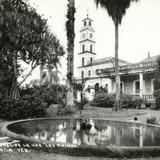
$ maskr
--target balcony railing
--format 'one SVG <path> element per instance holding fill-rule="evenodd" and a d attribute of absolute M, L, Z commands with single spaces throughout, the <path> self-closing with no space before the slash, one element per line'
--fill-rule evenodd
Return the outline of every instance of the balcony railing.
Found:
<path fill-rule="evenodd" d="M 152 94 L 143 94 L 143 99 L 146 100 L 154 100 L 154 95 Z M 132 97 L 136 99 L 140 98 L 140 95 L 132 95 Z"/>
<path fill-rule="evenodd" d="M 144 100 L 154 100 L 154 95 L 152 94 L 144 94 L 143 97 Z"/>

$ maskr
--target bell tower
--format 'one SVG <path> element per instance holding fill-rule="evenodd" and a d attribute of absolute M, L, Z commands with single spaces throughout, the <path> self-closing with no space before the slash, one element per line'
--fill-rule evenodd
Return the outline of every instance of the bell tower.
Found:
<path fill-rule="evenodd" d="M 94 33 L 95 33 L 94 29 L 92 25 L 93 23 L 93 21 L 90 17 L 89 19 L 88 13 L 86 18 L 82 20 L 82 26 L 80 30 L 80 48 L 79 59 L 80 57 L 79 61 L 80 63 L 79 67 L 82 67 L 88 65 L 86 64 L 91 64 L 92 62 L 95 58 L 96 53 L 95 52 L 95 48 Z"/>

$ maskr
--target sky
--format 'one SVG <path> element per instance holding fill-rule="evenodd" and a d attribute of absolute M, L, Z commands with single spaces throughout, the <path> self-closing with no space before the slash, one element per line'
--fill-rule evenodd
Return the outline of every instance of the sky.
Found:
<path fill-rule="evenodd" d="M 123 17 L 122 22 L 119 29 L 119 58 L 131 62 L 138 62 L 148 57 L 148 52 L 150 52 L 150 56 L 152 56 L 160 54 L 160 0 L 140 0 L 136 3 L 132 3 L 130 7 L 127 11 L 125 16 Z M 78 54 L 80 50 L 79 39 L 80 41 L 79 32 L 82 25 L 82 19 L 86 18 L 87 10 L 90 18 L 93 19 L 93 26 L 95 30 L 95 40 L 96 42 L 95 51 L 97 54 L 96 59 L 114 56 L 114 25 L 112 19 L 108 15 L 106 10 L 99 7 L 97 8 L 93 0 L 75 0 L 76 13 L 75 16 L 75 31 L 76 35 L 75 40 L 75 50 L 74 54 L 75 58 L 75 68 L 77 68 L 78 60 Z M 66 48 L 67 46 L 66 33 L 65 26 L 67 10 L 67 0 L 29 0 L 29 2 L 32 6 L 36 8 L 39 13 L 49 20 L 48 22 L 51 32 L 55 33 L 63 46 Z M 61 71 L 63 76 L 66 71 L 66 63 L 65 58 L 63 58 Z"/>

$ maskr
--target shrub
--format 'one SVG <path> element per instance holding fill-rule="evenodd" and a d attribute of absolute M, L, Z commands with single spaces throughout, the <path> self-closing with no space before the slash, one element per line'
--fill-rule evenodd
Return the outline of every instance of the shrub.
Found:
<path fill-rule="evenodd" d="M 151 117 L 146 119 L 146 123 L 149 124 L 158 124 L 157 118 L 152 116 Z"/>
<path fill-rule="evenodd" d="M 155 109 L 160 109 L 160 55 L 157 59 L 157 66 L 155 71 L 154 82 L 154 89 L 155 103 L 156 101 L 155 105 Z"/>
<path fill-rule="evenodd" d="M 134 108 L 133 103 L 133 97 L 131 95 L 127 95 L 123 94 L 121 96 L 121 104 L 122 108 L 127 108 L 125 109 L 130 108 Z"/>
<path fill-rule="evenodd" d="M 101 93 L 97 93 L 94 98 L 93 101 L 92 100 L 90 104 L 94 106 L 100 107 L 111 108 L 114 106 L 115 100 L 115 94 L 111 94 Z"/>
<path fill-rule="evenodd" d="M 148 101 L 142 100 L 144 99 L 137 97 L 139 98 L 134 98 L 133 96 L 129 95 L 122 94 L 121 97 L 121 103 L 122 107 L 128 109 L 128 108 L 137 109 L 141 108 L 141 105 L 143 104 L 147 105 L 145 104 L 148 104 Z"/>
<path fill-rule="evenodd" d="M 43 86 L 39 87 L 29 88 L 24 88 L 20 91 L 21 95 L 21 98 L 17 100 L 12 99 L 7 97 L 0 97 L 0 119 L 4 119 L 11 120 L 28 118 L 43 117 L 45 116 L 46 112 L 46 108 L 50 106 L 51 104 L 60 103 L 60 101 L 56 93 L 55 92 L 56 90 L 52 88 L 48 88 Z"/>
<path fill-rule="evenodd" d="M 153 102 L 149 101 L 145 101 L 145 104 L 146 108 L 152 108 L 153 104 L 152 106 Z"/>
<path fill-rule="evenodd" d="M 148 102 L 146 101 L 141 98 L 136 98 L 134 99 L 133 100 L 133 108 L 135 108 L 140 109 L 142 104 L 146 105 L 145 104 Z"/>
<path fill-rule="evenodd" d="M 101 107 L 110 108 L 108 107 L 112 108 L 114 106 L 115 102 L 116 95 L 114 94 L 101 93 L 103 92 L 99 93 L 97 93 L 94 98 L 92 102 L 90 104 L 94 106 Z M 142 106 L 140 105 L 146 102 L 144 100 L 140 98 L 136 98 L 136 99 L 131 96 L 132 95 L 127 95 L 123 94 L 121 96 L 121 101 L 120 99 L 121 105 L 121 107 L 124 108 L 128 109 L 131 108 L 139 108 Z"/>
<path fill-rule="evenodd" d="M 0 113 L 0 118 L 10 120 L 22 119 L 29 118 L 41 117 L 45 115 L 45 109 L 47 106 L 47 104 L 43 102 L 44 101 L 39 98 L 38 98 L 31 96 L 25 96 L 27 97 L 22 97 L 22 98 L 18 100 L 10 99 L 5 99 L 1 100 L 0 104 L 0 108 L 1 112 Z"/>
<path fill-rule="evenodd" d="M 160 89 L 156 89 L 158 90 L 154 91 L 155 101 L 155 109 L 158 110 L 160 109 Z"/>

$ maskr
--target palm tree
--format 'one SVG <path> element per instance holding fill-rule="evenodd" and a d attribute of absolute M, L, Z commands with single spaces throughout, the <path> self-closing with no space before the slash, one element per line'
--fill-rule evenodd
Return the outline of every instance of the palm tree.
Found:
<path fill-rule="evenodd" d="M 108 14 L 112 19 L 114 23 L 115 29 L 115 71 L 116 87 L 116 110 L 119 110 L 120 108 L 120 80 L 118 66 L 119 68 L 118 61 L 118 30 L 120 23 L 121 25 L 122 18 L 125 14 L 127 9 L 128 9 L 131 4 L 132 1 L 139 1 L 137 0 L 94 0 L 98 8 L 99 4 L 101 7 L 106 9 L 108 13 Z"/>
<path fill-rule="evenodd" d="M 30 85 L 33 86 L 42 86 L 44 85 L 48 87 L 49 88 L 53 85 L 57 85 L 55 86 L 59 85 L 60 79 L 58 73 L 60 72 L 56 70 L 57 71 L 51 70 L 50 72 L 48 68 L 46 68 L 42 70 L 40 75 L 40 79 L 34 79 L 30 81 Z"/>
<path fill-rule="evenodd" d="M 56 68 L 56 71 L 52 70 L 54 69 L 50 67 L 45 67 L 41 72 L 41 74 L 40 85 L 47 84 L 49 88 L 52 84 L 58 85 L 57 84 L 59 83 L 60 79 L 58 75 L 59 72 Z"/>
<path fill-rule="evenodd" d="M 48 52 L 46 52 L 46 62 L 42 65 L 40 67 L 40 78 L 41 76 L 40 83 L 41 85 L 46 84 L 49 86 L 47 87 L 51 87 L 52 84 L 58 85 L 56 84 L 59 83 L 60 79 L 58 75 L 58 73 L 61 73 L 58 71 L 58 67 L 61 67 L 60 58 L 60 57 L 64 55 L 64 53 L 65 53 L 63 48 L 60 44 L 59 40 L 54 35 L 50 34 L 49 34 L 47 38 L 49 43 L 52 47 L 49 48 Z"/>
<path fill-rule="evenodd" d="M 68 2 L 67 19 L 66 23 L 67 39 L 67 53 L 68 51 L 67 60 L 67 106 L 66 106 L 69 111 L 70 109 L 70 107 L 74 105 L 73 91 L 73 87 L 72 83 L 73 79 L 73 74 L 74 62 L 73 64 L 74 58 L 74 42 L 75 34 L 74 27 L 74 23 L 75 17 L 74 19 L 75 9 L 75 1 L 73 0 L 68 0 L 69 4 Z"/>

